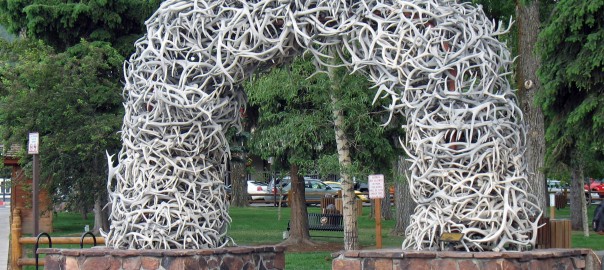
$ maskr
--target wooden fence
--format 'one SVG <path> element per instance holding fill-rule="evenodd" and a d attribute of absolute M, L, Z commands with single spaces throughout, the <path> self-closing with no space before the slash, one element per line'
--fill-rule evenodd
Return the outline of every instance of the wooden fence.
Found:
<path fill-rule="evenodd" d="M 81 244 L 79 245 L 105 244 L 105 239 L 102 237 L 85 237 L 89 232 L 85 233 L 80 237 L 40 237 L 42 234 L 37 237 L 22 237 L 22 227 L 21 210 L 18 208 L 14 208 L 12 215 L 10 247 L 10 265 L 12 270 L 21 270 L 23 266 L 44 266 L 44 259 L 37 262 L 36 258 L 31 258 L 25 257 L 23 245 L 36 245 L 33 252 L 34 256 L 38 245 L 63 244 Z"/>

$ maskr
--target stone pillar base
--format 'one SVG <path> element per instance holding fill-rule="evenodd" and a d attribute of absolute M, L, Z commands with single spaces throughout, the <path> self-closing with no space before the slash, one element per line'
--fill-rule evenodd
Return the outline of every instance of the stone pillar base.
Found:
<path fill-rule="evenodd" d="M 589 249 L 543 249 L 519 252 L 458 252 L 412 251 L 397 249 L 382 249 L 378 250 L 343 251 L 333 254 L 332 270 L 405 269 L 462 269 L 466 270 L 517 269 L 601 269 L 601 264 L 595 254 Z"/>
<path fill-rule="evenodd" d="M 190 250 L 121 250 L 104 247 L 95 247 L 87 249 L 65 249 L 43 248 L 38 249 L 38 254 L 46 254 L 45 261 L 45 269 L 86 270 L 106 269 L 115 270 L 121 269 L 125 270 L 154 269 L 222 269 L 236 270 L 243 269 L 285 269 L 285 246 L 255 246 L 253 247 L 235 247 L 212 249 Z"/>

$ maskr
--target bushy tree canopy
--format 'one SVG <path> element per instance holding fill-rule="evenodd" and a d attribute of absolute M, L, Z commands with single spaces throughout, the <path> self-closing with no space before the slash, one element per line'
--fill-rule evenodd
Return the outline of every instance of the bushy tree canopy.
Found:
<path fill-rule="evenodd" d="M 317 70 L 310 59 L 306 59 L 299 57 L 290 65 L 273 69 L 266 75 L 260 74 L 253 78 L 245 87 L 251 105 L 259 107 L 259 122 L 251 138 L 251 152 L 266 158 L 275 156 L 285 168 L 290 162 L 300 165 L 308 171 L 321 168 L 321 174 L 339 174 L 340 167 L 336 150 L 332 109 L 334 105 L 343 110 L 345 114 L 345 129 L 351 141 L 350 145 L 354 172 L 365 174 L 379 172 L 386 173 L 391 170 L 391 161 L 394 160 L 396 136 L 401 134 L 402 129 L 394 123 L 388 127 L 381 127 L 387 117 L 387 112 L 380 112 L 379 104 L 372 105 L 374 94 L 365 77 L 347 74 L 345 69 L 338 69 L 337 77 L 343 91 L 339 95 L 339 101 L 333 105 L 330 96 L 330 81 L 327 75 L 322 73 L 314 74 Z"/>
<path fill-rule="evenodd" d="M 82 38 L 92 41 L 104 41 L 109 42 L 124 56 L 133 52 L 133 42 L 144 34 L 143 22 L 158 8 L 161 0 L 84 0 L 80 1 L 64 0 L 0 0 L 0 23 L 6 26 L 11 33 L 19 33 L 23 31 L 30 37 L 44 40 L 50 45 L 61 51 L 71 46 L 78 44 Z"/>
<path fill-rule="evenodd" d="M 91 194 L 103 194 L 106 178 L 106 165 L 105 150 L 116 153 L 120 146 L 118 132 L 121 122 L 122 114 L 120 77 L 123 60 L 122 56 L 106 42 L 82 42 L 62 53 L 55 53 L 53 49 L 38 41 L 23 40 L 12 43 L 0 43 L 0 77 L 2 81 L 0 85 L 0 133 L 7 144 L 14 143 L 26 144 L 28 132 L 36 131 L 40 133 L 41 141 L 41 161 L 44 168 L 42 172 L 43 178 L 52 177 L 51 189 L 57 193 L 72 195 L 71 199 L 82 206 L 90 206 L 94 198 Z"/>
<path fill-rule="evenodd" d="M 250 105 L 258 107 L 259 113 L 258 125 L 252 134 L 251 141 L 251 152 L 259 155 L 263 158 L 275 157 L 285 169 L 290 163 L 301 165 L 313 165 L 312 161 L 317 159 L 326 147 L 333 147 L 333 129 L 326 119 L 330 119 L 329 102 L 329 86 L 325 76 L 316 76 L 311 78 L 307 77 L 314 72 L 314 67 L 310 61 L 299 58 L 291 65 L 271 70 L 269 74 L 259 74 L 244 86 L 246 90 Z"/>
<path fill-rule="evenodd" d="M 106 163 L 105 152 L 117 153 L 120 144 L 118 132 L 121 126 L 122 112 L 122 63 L 134 50 L 133 42 L 144 35 L 144 22 L 159 6 L 162 0 L 0 0 L 0 23 L 11 33 L 27 39 L 0 43 L 1 78 L 0 91 L 0 128 L 4 143 L 25 142 L 27 131 L 39 131 L 41 136 L 42 175 L 52 177 L 51 194 L 70 195 L 70 199 L 83 209 L 88 208 L 95 198 L 98 206 L 104 202 L 106 178 Z M 23 156 L 22 163 L 27 166 L 27 156 Z"/>

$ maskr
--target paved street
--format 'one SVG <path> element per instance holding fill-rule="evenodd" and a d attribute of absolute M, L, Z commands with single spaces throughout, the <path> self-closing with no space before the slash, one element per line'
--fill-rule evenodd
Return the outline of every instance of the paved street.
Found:
<path fill-rule="evenodd" d="M 10 211 L 10 205 L 4 205 L 0 206 L 0 270 L 8 269 L 8 261 L 9 239 L 9 235 L 10 227 L 9 223 Z"/>

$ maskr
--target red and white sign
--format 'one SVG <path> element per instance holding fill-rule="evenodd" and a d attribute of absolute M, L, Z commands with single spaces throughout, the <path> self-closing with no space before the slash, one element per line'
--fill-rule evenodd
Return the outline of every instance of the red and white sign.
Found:
<path fill-rule="evenodd" d="M 384 176 L 380 174 L 378 175 L 369 175 L 368 180 L 369 194 L 369 198 L 372 199 L 383 198 L 385 197 L 384 186 Z"/>
<path fill-rule="evenodd" d="M 29 133 L 28 150 L 28 154 L 39 154 L 39 133 L 35 132 L 37 133 Z"/>

